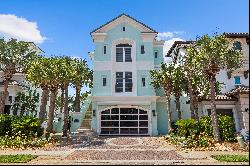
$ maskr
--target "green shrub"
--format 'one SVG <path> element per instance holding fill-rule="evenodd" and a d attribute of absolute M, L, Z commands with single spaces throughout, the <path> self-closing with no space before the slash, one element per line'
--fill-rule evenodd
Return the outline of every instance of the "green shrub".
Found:
<path fill-rule="evenodd" d="M 38 118 L 31 117 L 27 116 L 21 116 L 21 117 L 9 115 L 0 115 L 0 136 L 6 136 L 4 135 L 13 136 L 22 136 L 35 137 L 35 133 L 37 133 L 40 127 L 40 123 Z"/>
<path fill-rule="evenodd" d="M 232 117 L 228 116 L 224 116 L 218 115 L 218 125 L 220 133 L 221 139 L 224 141 L 234 141 L 236 140 L 235 131 L 236 133 L 235 127 L 234 120 Z M 207 134 L 205 135 L 212 136 L 213 136 L 213 132 L 212 121 L 210 116 L 202 116 L 200 119 L 199 124 L 199 128 L 200 132 L 203 132 Z"/>
<path fill-rule="evenodd" d="M 222 140 L 227 141 L 235 141 L 236 139 L 236 137 L 235 132 L 236 132 L 235 128 L 234 119 L 232 117 L 228 116 L 220 116 L 219 114 L 218 119 L 218 124 L 220 132 L 221 138 Z"/>
<path fill-rule="evenodd" d="M 177 131 L 177 135 L 183 137 L 187 138 L 191 136 L 191 137 L 195 137 L 199 132 L 199 129 L 198 122 L 193 119 L 189 118 L 191 119 L 186 119 L 178 120 L 176 123 L 176 124 L 178 127 Z"/>
<path fill-rule="evenodd" d="M 199 128 L 200 132 L 204 132 L 205 134 L 209 136 L 213 136 L 213 130 L 211 118 L 210 116 L 202 116 L 200 119 L 199 124 Z"/>

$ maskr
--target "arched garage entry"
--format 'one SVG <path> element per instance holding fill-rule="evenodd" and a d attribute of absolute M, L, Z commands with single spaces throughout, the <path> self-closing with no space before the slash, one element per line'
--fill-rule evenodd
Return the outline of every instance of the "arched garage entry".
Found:
<path fill-rule="evenodd" d="M 125 107 L 111 107 L 105 109 L 101 111 L 100 125 L 101 131 L 100 135 L 149 135 L 149 118 L 148 111 L 142 108 L 136 107 L 129 108 Z"/>

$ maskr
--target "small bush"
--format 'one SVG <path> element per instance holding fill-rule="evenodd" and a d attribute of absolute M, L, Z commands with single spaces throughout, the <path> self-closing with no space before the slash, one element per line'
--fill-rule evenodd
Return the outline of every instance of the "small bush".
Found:
<path fill-rule="evenodd" d="M 210 116 L 202 116 L 200 119 L 199 124 L 199 128 L 200 132 L 204 132 L 205 134 L 209 136 L 213 136 L 213 132 L 212 121 Z"/>
<path fill-rule="evenodd" d="M 183 120 L 178 120 L 176 123 L 177 127 L 178 125 L 177 133 L 179 136 L 187 138 L 191 136 L 191 137 L 195 137 L 199 132 L 199 129 L 198 122 L 193 119 L 181 119 Z"/>

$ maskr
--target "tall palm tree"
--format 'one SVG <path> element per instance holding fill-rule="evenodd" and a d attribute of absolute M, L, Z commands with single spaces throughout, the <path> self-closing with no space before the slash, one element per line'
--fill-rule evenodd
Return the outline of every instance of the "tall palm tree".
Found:
<path fill-rule="evenodd" d="M 60 58 L 56 57 L 51 57 L 50 56 L 48 65 L 46 69 L 48 74 L 49 87 L 50 93 L 50 101 L 48 117 L 48 121 L 46 130 L 47 134 L 52 132 L 53 130 L 53 123 L 55 107 L 55 103 L 58 90 L 58 89 L 60 85 L 60 78 L 58 77 L 60 74 L 61 63 Z"/>
<path fill-rule="evenodd" d="M 31 61 L 26 73 L 26 79 L 30 82 L 31 82 L 33 86 L 38 87 L 39 87 L 42 89 L 41 106 L 40 104 L 39 118 L 41 124 L 45 119 L 47 102 L 49 97 L 49 82 L 48 77 L 49 77 L 47 68 L 49 64 L 49 58 L 41 57 L 37 57 L 35 60 Z"/>
<path fill-rule="evenodd" d="M 8 86 L 11 79 L 15 73 L 23 72 L 25 71 L 26 63 L 30 61 L 31 59 L 37 55 L 37 52 L 33 49 L 31 49 L 30 43 L 22 41 L 18 41 L 15 39 L 10 39 L 9 41 L 3 40 L 5 39 L 0 39 L 0 65 L 1 63 L 0 69 L 3 73 L 4 90 L 1 94 L 0 99 L 0 114 L 4 114 L 5 102 L 8 92 Z"/>
<path fill-rule="evenodd" d="M 76 112 L 80 112 L 80 95 L 81 89 L 83 85 L 87 85 L 91 87 L 92 85 L 93 74 L 92 70 L 89 69 L 87 64 L 86 60 L 80 59 L 74 59 L 74 66 L 75 72 L 72 74 L 74 75 L 73 77 L 72 84 L 75 86 L 76 90 L 76 96 L 75 100 L 76 104 Z"/>

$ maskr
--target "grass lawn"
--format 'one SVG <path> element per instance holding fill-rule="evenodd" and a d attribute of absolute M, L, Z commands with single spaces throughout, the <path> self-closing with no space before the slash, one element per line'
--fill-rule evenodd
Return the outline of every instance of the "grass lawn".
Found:
<path fill-rule="evenodd" d="M 211 156 L 211 157 L 219 161 L 228 162 L 249 162 L 249 156 L 247 155 L 215 155 Z"/>
<path fill-rule="evenodd" d="M 38 156 L 32 155 L 0 155 L 0 163 L 26 163 L 32 160 L 33 159 L 34 159 Z"/>

